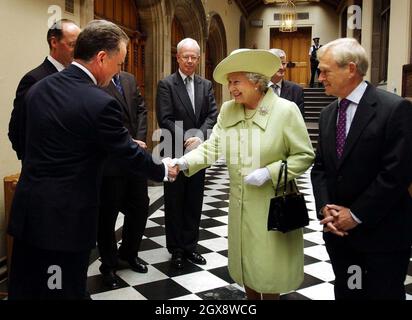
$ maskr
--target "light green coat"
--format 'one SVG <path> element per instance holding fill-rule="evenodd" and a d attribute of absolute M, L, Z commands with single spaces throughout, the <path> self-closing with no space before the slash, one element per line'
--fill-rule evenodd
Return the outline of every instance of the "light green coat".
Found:
<path fill-rule="evenodd" d="M 253 117 L 247 119 L 243 105 L 230 101 L 223 103 L 217 122 L 209 139 L 184 157 L 189 167 L 185 174 L 190 175 L 212 164 L 221 156 L 225 156 L 230 178 L 230 191 L 228 233 L 228 266 L 231 277 L 240 285 L 245 285 L 260 293 L 281 293 L 297 289 L 303 280 L 303 234 L 302 229 L 284 234 L 280 232 L 267 231 L 267 222 L 270 199 L 274 197 L 281 160 L 287 160 L 289 179 L 296 178 L 309 168 L 314 158 L 314 154 L 304 121 L 298 108 L 294 103 L 278 97 L 269 89 Z M 268 168 L 272 178 L 260 187 L 244 184 L 244 177 L 254 170 L 263 167 Z"/>

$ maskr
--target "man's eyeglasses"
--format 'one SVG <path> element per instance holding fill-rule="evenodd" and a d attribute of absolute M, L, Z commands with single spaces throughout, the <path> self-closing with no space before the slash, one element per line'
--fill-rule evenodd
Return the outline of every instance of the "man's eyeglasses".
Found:
<path fill-rule="evenodd" d="M 179 56 L 180 58 L 186 62 L 190 60 L 191 58 L 191 61 L 195 62 L 200 58 L 197 56 Z"/>

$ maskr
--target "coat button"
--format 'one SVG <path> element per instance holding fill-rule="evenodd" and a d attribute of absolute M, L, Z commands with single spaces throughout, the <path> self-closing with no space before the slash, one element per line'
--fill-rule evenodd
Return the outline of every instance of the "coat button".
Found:
<path fill-rule="evenodd" d="M 343 180 L 343 175 L 342 177 L 341 175 L 337 177 L 337 181 L 340 182 Z"/>

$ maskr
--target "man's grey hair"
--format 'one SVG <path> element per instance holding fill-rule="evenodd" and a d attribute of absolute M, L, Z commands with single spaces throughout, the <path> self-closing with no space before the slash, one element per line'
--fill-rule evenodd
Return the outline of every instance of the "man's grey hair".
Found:
<path fill-rule="evenodd" d="M 329 51 L 332 55 L 334 60 L 340 68 L 347 66 L 350 62 L 354 63 L 357 67 L 358 72 L 361 76 L 365 76 L 367 72 L 369 67 L 369 63 L 367 55 L 365 50 L 359 43 L 356 39 L 352 38 L 341 38 L 328 43 L 323 46 L 317 51 L 317 55 L 319 60 Z"/>
<path fill-rule="evenodd" d="M 87 62 L 91 60 L 98 52 L 105 51 L 111 54 L 119 51 L 121 41 L 128 43 L 129 39 L 127 35 L 120 27 L 113 23 L 105 20 L 94 20 L 89 22 L 80 34 L 79 34 L 74 52 L 74 59 L 80 59 Z"/>
<path fill-rule="evenodd" d="M 197 41 L 191 38 L 184 38 L 184 39 L 180 41 L 177 45 L 177 51 L 178 55 L 179 53 L 184 46 L 189 45 L 196 47 L 196 49 L 198 53 L 199 56 L 200 54 L 200 47 Z"/>
<path fill-rule="evenodd" d="M 247 73 L 246 71 L 245 75 L 248 79 L 248 80 L 254 84 L 258 84 L 258 88 L 259 92 L 264 93 L 266 92 L 268 88 L 269 78 L 261 74 L 255 73 Z"/>
<path fill-rule="evenodd" d="M 275 48 L 269 49 L 269 51 L 275 55 L 280 58 L 285 57 L 286 57 L 286 55 L 285 51 L 284 51 L 281 49 Z"/>

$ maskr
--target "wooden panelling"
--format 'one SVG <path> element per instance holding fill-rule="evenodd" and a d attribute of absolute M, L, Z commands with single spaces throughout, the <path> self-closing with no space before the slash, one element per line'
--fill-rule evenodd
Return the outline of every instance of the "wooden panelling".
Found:
<path fill-rule="evenodd" d="M 139 21 L 138 12 L 136 7 L 134 1 L 130 0 L 95 0 L 94 3 L 95 16 L 98 18 L 102 18 L 116 23 L 128 29 L 137 31 L 139 26 Z"/>
<path fill-rule="evenodd" d="M 10 220 L 11 207 L 16 187 L 20 174 L 15 174 L 10 176 L 4 177 L 4 197 L 5 211 L 5 215 L 6 229 L 8 225 Z M 10 266 L 12 254 L 13 238 L 7 234 L 6 237 L 6 248 L 8 270 L 8 274 L 10 271 Z"/>
<path fill-rule="evenodd" d="M 402 97 L 412 98 L 412 64 L 408 64 L 410 65 L 404 65 L 403 68 L 402 95 Z"/>

